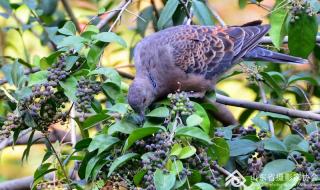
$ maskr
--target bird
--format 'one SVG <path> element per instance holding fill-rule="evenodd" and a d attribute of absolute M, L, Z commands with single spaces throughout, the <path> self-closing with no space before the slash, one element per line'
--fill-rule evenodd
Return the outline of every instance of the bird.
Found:
<path fill-rule="evenodd" d="M 134 63 L 136 70 L 136 75 L 128 90 L 128 102 L 132 109 L 139 115 L 144 116 L 145 111 L 153 102 L 179 90 L 187 92 L 191 97 L 200 98 L 204 96 L 206 92 L 215 89 L 215 85 L 220 76 L 236 64 L 244 60 L 259 60 L 278 63 L 305 64 L 308 60 L 272 51 L 264 48 L 259 45 L 260 40 L 266 35 L 271 26 L 267 24 L 262 25 L 260 21 L 254 21 L 240 26 L 214 26 L 184 25 L 174 26 L 149 35 L 140 41 L 136 46 L 134 52 Z"/>

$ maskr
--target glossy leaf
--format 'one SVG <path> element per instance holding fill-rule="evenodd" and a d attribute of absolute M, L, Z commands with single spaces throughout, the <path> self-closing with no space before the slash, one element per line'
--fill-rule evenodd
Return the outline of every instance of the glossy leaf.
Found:
<path fill-rule="evenodd" d="M 171 174 L 164 174 L 163 170 L 157 169 L 154 174 L 154 178 L 153 178 L 155 186 L 157 190 L 169 190 L 173 188 L 175 184 L 176 179 L 175 175 Z"/>
<path fill-rule="evenodd" d="M 276 6 L 275 6 L 273 11 L 271 12 L 270 19 L 271 28 L 269 32 L 271 39 L 274 45 L 279 49 L 282 43 L 283 39 L 287 32 L 286 31 L 286 19 L 288 14 L 288 10 L 286 7 L 282 6 L 284 0 L 277 0 L 276 2 Z"/>
<path fill-rule="evenodd" d="M 169 109 L 166 107 L 161 107 L 157 108 L 153 110 L 145 116 L 151 117 L 164 118 L 169 116 Z"/>
<path fill-rule="evenodd" d="M 256 143 L 250 140 L 244 139 L 236 139 L 238 140 L 229 141 L 230 151 L 230 156 L 232 157 L 242 155 L 244 155 L 254 151 L 257 147 Z"/>
<path fill-rule="evenodd" d="M 195 15 L 199 21 L 201 25 L 212 25 L 210 26 L 214 25 L 212 14 L 210 10 L 204 2 L 200 0 L 193 0 L 192 3 L 192 7 L 194 11 Z"/>
<path fill-rule="evenodd" d="M 169 21 L 171 19 L 179 4 L 179 1 L 177 0 L 168 0 L 161 12 L 160 17 L 158 21 L 157 25 L 159 29 L 163 29 L 165 26 Z"/>
<path fill-rule="evenodd" d="M 73 22 L 71 21 L 67 21 L 62 28 L 61 28 L 57 31 L 60 32 L 62 34 L 66 35 L 71 36 L 76 34 L 76 28 Z"/>
<path fill-rule="evenodd" d="M 272 180 L 279 174 L 287 172 L 290 172 L 295 169 L 295 163 L 292 162 L 292 161 L 285 159 L 280 159 L 269 162 L 265 165 L 261 173 L 260 172 L 260 177 L 265 181 L 270 181 Z"/>
<path fill-rule="evenodd" d="M 310 54 L 315 46 L 316 41 L 316 37 L 318 30 L 318 25 L 316 16 L 310 16 L 306 13 L 305 12 L 299 15 L 299 19 L 296 19 L 292 24 L 291 21 L 288 27 L 288 44 L 291 56 L 292 55 L 297 56 L 305 58 Z"/>
<path fill-rule="evenodd" d="M 195 127 L 181 127 L 177 129 L 175 136 L 180 137 L 178 136 L 182 136 L 191 137 L 204 142 L 208 144 L 212 144 L 212 143 L 208 135 L 199 128 Z"/>
<path fill-rule="evenodd" d="M 147 127 L 143 128 L 140 128 L 136 129 L 130 134 L 125 143 L 123 150 L 124 151 L 128 150 L 131 146 L 133 144 L 138 140 L 139 140 L 147 136 L 151 135 L 155 133 L 161 129 L 163 129 L 160 127 Z"/>
<path fill-rule="evenodd" d="M 127 45 L 125 41 L 119 36 L 116 34 L 112 32 L 102 32 L 94 36 L 94 39 L 99 41 L 106 42 L 114 42 L 119 44 L 120 45 L 124 47 L 127 47 Z"/>
<path fill-rule="evenodd" d="M 196 153 L 196 148 L 193 146 L 185 146 L 187 147 L 183 147 L 180 152 L 178 156 L 179 159 L 184 159 L 188 158 L 192 156 Z"/>
<path fill-rule="evenodd" d="M 104 151 L 108 149 L 118 142 L 119 142 L 119 139 L 115 137 L 110 136 L 105 134 L 102 134 L 95 136 L 92 140 L 87 150 L 91 152 L 96 150 L 97 148 L 98 150 L 98 155 L 102 153 Z"/>
<path fill-rule="evenodd" d="M 108 177 L 118 168 L 124 164 L 128 161 L 137 156 L 139 155 L 135 153 L 128 153 L 126 154 L 121 156 L 115 159 L 111 165 L 109 169 L 108 175 L 107 175 Z"/>

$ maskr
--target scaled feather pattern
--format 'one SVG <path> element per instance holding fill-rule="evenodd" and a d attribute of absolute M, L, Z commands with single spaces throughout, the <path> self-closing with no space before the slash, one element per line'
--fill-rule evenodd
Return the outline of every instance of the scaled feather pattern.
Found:
<path fill-rule="evenodd" d="M 281 63 L 296 63 L 294 64 L 307 63 L 304 59 L 283 54 L 271 51 L 258 46 L 260 39 L 269 31 L 270 25 L 258 25 L 252 26 L 233 26 L 229 27 L 211 26 L 183 25 L 169 28 L 153 34 L 143 39 L 136 47 L 134 56 L 135 66 L 137 71 L 135 79 L 129 89 L 128 101 L 132 108 L 142 114 L 146 108 L 155 100 L 177 90 L 198 92 L 203 94 L 208 90 L 214 89 L 215 83 L 220 76 L 234 65 L 242 60 L 262 60 Z"/>

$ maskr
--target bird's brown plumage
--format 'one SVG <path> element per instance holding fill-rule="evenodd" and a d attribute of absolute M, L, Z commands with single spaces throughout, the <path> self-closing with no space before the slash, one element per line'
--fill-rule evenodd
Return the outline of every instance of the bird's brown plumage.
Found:
<path fill-rule="evenodd" d="M 185 91 L 205 92 L 210 89 L 214 88 L 215 82 L 219 76 L 243 58 L 261 58 L 265 60 L 278 61 L 284 62 L 288 61 L 296 63 L 300 63 L 304 60 L 257 47 L 259 40 L 269 31 L 270 25 L 260 25 L 252 26 L 249 24 L 248 26 L 216 27 L 205 26 L 185 25 L 172 27 L 153 34 L 143 39 L 136 47 L 134 56 L 135 66 L 137 71 L 135 79 L 129 90 L 128 99 L 130 105 L 136 110 L 141 112 L 156 99 L 164 96 L 179 89 Z"/>

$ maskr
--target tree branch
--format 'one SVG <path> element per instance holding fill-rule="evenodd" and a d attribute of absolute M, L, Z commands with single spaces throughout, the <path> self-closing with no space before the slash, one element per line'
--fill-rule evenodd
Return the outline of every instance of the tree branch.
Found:
<path fill-rule="evenodd" d="M 318 121 L 320 121 L 320 114 L 310 111 L 305 111 L 289 109 L 284 107 L 273 105 L 266 104 L 255 102 L 250 102 L 252 101 L 234 99 L 229 97 L 218 94 L 216 96 L 216 102 L 220 103 L 223 104 L 238 107 L 263 111 L 276 113 L 289 116 L 289 117 L 300 118 L 308 119 Z M 204 99 L 209 102 L 214 103 L 215 101 L 212 100 L 208 98 Z"/>
<path fill-rule="evenodd" d="M 34 178 L 33 176 L 30 176 L 26 177 L 10 180 L 3 182 L 0 183 L 0 190 L 27 190 L 31 189 L 31 186 L 33 182 Z M 44 178 L 47 180 L 52 181 L 54 178 L 54 173 L 48 173 L 50 174 L 46 174 Z"/>
<path fill-rule="evenodd" d="M 58 129 L 54 127 L 53 127 L 51 132 L 49 136 L 50 141 L 53 142 L 60 141 L 61 143 L 72 142 L 72 136 L 69 134 L 66 135 L 67 132 L 64 130 Z M 19 137 L 15 145 L 26 145 L 28 142 L 30 135 L 31 129 L 28 129 L 20 133 Z M 0 151 L 6 147 L 14 145 L 13 144 L 13 138 L 11 137 L 0 142 Z M 39 132 L 36 132 L 33 137 L 33 140 L 35 140 L 39 138 L 41 140 L 36 141 L 35 144 L 42 144 L 46 141 L 42 138 L 43 136 L 43 134 Z M 76 139 L 78 139 L 81 137 L 77 136 L 76 135 Z"/>
<path fill-rule="evenodd" d="M 61 0 L 62 3 L 64 8 L 65 8 L 65 9 L 71 20 L 75 25 L 78 32 L 80 33 L 81 31 L 81 29 L 78 22 L 77 18 L 75 16 L 69 3 L 68 0 Z"/>

